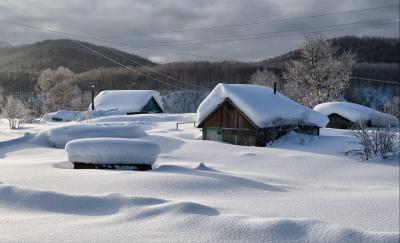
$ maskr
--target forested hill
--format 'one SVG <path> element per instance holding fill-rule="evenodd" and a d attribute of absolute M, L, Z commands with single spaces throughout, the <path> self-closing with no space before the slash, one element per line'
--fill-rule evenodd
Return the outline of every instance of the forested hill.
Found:
<path fill-rule="evenodd" d="M 357 63 L 393 63 L 400 64 L 400 38 L 373 37 L 365 36 L 366 37 L 344 36 L 331 39 L 332 45 L 338 49 L 339 53 L 346 51 L 350 51 L 354 52 L 357 56 Z M 262 63 L 266 63 L 280 65 L 288 60 L 292 59 L 296 59 L 300 58 L 300 53 L 297 49 L 279 56 L 262 61 Z"/>
<path fill-rule="evenodd" d="M 101 67 L 117 67 L 118 65 L 96 54 L 92 51 L 88 49 L 89 48 L 100 53 L 122 64 L 132 66 L 137 66 L 133 61 L 143 64 L 151 64 L 150 61 L 142 57 L 106 47 L 99 46 L 84 42 L 78 42 L 87 47 L 79 46 L 76 41 L 65 39 L 60 40 L 47 40 L 31 44 L 12 47 L 0 47 L 0 71 L 16 72 L 20 71 L 33 73 L 41 71 L 48 68 L 54 69 L 60 66 L 67 67 L 73 71 L 78 73 Z"/>

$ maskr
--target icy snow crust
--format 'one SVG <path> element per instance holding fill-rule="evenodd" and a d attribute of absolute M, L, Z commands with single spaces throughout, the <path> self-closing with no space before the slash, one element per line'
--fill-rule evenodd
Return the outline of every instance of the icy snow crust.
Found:
<path fill-rule="evenodd" d="M 399 120 L 395 117 L 391 115 L 382 113 L 368 107 L 363 106 L 358 104 L 347 102 L 329 102 L 323 103 L 318 105 L 314 107 L 314 110 L 319 112 L 327 116 L 335 113 L 355 123 L 371 121 L 371 126 L 382 126 L 386 125 L 397 126 L 399 125 Z"/>
<path fill-rule="evenodd" d="M 85 139 L 72 140 L 66 144 L 65 149 L 68 155 L 68 160 L 71 162 L 77 162 L 97 164 L 145 164 L 152 165 L 156 160 L 158 155 L 161 151 L 159 146 L 155 143 L 136 139 L 108 138 L 89 138 Z"/>
<path fill-rule="evenodd" d="M 108 137 L 117 138 L 135 138 L 142 137 L 147 135 L 145 131 L 139 126 L 132 124 L 113 123 L 111 124 L 94 124 L 88 123 L 86 124 L 78 124 L 66 125 L 58 127 L 46 129 L 37 134 L 35 138 L 36 141 L 45 145 L 56 148 L 64 148 L 66 144 L 70 141 L 78 139 L 87 138 L 104 138 Z"/>
<path fill-rule="evenodd" d="M 147 103 L 153 97 L 162 109 L 162 104 L 160 96 L 158 92 L 153 90 L 107 90 L 99 93 L 94 99 L 95 109 L 103 110 L 112 109 L 116 109 L 120 111 L 128 113 L 129 112 L 140 112 Z"/>
<path fill-rule="evenodd" d="M 204 101 L 200 105 L 197 111 L 199 123 L 203 122 L 206 117 L 212 113 L 227 97 L 260 128 L 269 127 L 274 126 L 276 121 L 280 120 L 280 125 L 295 125 L 299 124 L 306 125 L 310 125 L 320 127 L 325 127 L 328 122 L 328 118 L 321 114 L 303 106 L 282 95 L 279 93 L 274 94 L 271 88 L 262 86 L 245 84 L 225 84 L 219 83 Z"/>

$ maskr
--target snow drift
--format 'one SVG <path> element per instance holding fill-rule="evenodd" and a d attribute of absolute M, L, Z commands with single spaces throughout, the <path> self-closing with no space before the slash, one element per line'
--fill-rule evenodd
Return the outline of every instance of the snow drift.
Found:
<path fill-rule="evenodd" d="M 372 126 L 383 126 L 387 125 L 394 126 L 399 126 L 399 120 L 394 116 L 377 111 L 368 107 L 353 103 L 347 102 L 328 102 L 324 103 L 318 105 L 314 107 L 314 110 L 319 112 L 327 116 L 333 114 L 337 114 L 349 120 L 354 123 L 366 123 L 370 122 Z"/>
<path fill-rule="evenodd" d="M 145 164 L 152 165 L 156 160 L 161 151 L 159 146 L 155 143 L 150 142 L 137 139 L 111 138 L 87 138 L 85 139 L 80 139 L 71 141 L 66 144 L 65 149 L 68 155 L 68 160 L 71 162 L 76 162 L 96 164 Z"/>
<path fill-rule="evenodd" d="M 55 112 L 49 113 L 47 113 L 41 118 L 41 122 L 60 122 L 81 121 L 96 118 L 103 117 L 120 115 L 127 114 L 124 112 L 119 111 L 116 109 L 110 109 L 106 110 L 93 110 L 81 112 L 82 111 L 74 111 L 62 110 Z"/>
<path fill-rule="evenodd" d="M 283 95 L 278 93 L 274 94 L 271 88 L 262 86 L 246 84 L 227 84 L 219 83 L 214 89 L 200 105 L 197 111 L 198 117 L 198 122 L 201 123 L 221 104 L 228 98 L 246 115 L 260 128 L 273 126 L 275 121 L 282 120 L 285 124 L 280 125 L 298 125 L 298 124 L 315 126 L 320 127 L 325 127 L 328 122 L 328 118 L 321 114 L 299 104 Z"/>
<path fill-rule="evenodd" d="M 216 209 L 203 204 L 184 201 L 167 200 L 159 198 L 144 197 L 116 194 L 107 194 L 91 196 L 87 195 L 78 195 L 39 190 L 35 190 L 0 184 L 0 206 L 20 212 L 23 217 L 39 215 L 47 220 L 55 218 L 70 221 L 72 214 L 74 217 L 85 216 L 85 223 L 78 223 L 76 227 L 88 225 L 88 217 L 102 216 L 102 220 L 94 220 L 89 222 L 92 227 L 84 227 L 84 233 L 77 228 L 74 234 L 67 230 L 58 233 L 56 239 L 53 234 L 45 233 L 48 229 L 55 230 L 51 227 L 46 227 L 36 233 L 32 242 L 38 239 L 43 242 L 65 241 L 74 242 L 82 242 L 82 237 L 88 242 L 109 242 L 111 239 L 104 238 L 106 234 L 111 234 L 113 241 L 123 242 L 127 239 L 134 239 L 140 242 L 156 242 L 163 241 L 174 242 L 179 241 L 188 242 L 200 240 L 210 242 L 332 242 L 349 243 L 360 242 L 383 243 L 394 243 L 398 242 L 399 233 L 362 231 L 333 225 L 321 221 L 301 218 L 284 218 L 280 217 L 262 218 L 233 214 L 223 214 Z M 14 236 L 15 241 L 24 241 L 20 239 L 22 233 Z M 128 230 L 120 231 L 121 226 L 124 229 L 140 229 L 140 233 L 136 230 Z M 29 217 L 32 221 L 37 217 Z M 33 224 L 30 229 L 36 229 Z M 103 222 L 107 223 L 105 228 Z"/>
<path fill-rule="evenodd" d="M 45 130 L 38 133 L 34 139 L 35 142 L 43 144 L 51 147 L 58 148 L 64 148 L 69 141 L 78 139 L 87 138 L 112 137 L 110 138 L 135 138 L 142 137 L 147 135 L 145 131 L 139 126 L 131 124 L 120 124 L 116 123 L 108 124 L 91 124 L 78 124 L 62 126 Z"/>
<path fill-rule="evenodd" d="M 158 92 L 153 90 L 107 90 L 99 93 L 94 99 L 95 109 L 105 110 L 108 109 L 116 109 L 126 113 L 133 112 L 131 113 L 140 112 L 143 108 L 148 102 L 153 97 L 158 104 L 162 109 L 162 104 L 160 96 Z"/>

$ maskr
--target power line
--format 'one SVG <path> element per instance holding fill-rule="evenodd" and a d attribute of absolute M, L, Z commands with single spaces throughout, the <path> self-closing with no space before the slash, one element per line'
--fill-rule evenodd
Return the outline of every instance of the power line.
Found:
<path fill-rule="evenodd" d="M 351 29 L 360 28 L 399 23 L 397 22 L 378 23 L 381 21 L 396 20 L 400 18 L 390 18 L 386 19 L 376 20 L 370 21 L 356 22 L 344 24 L 333 25 L 310 28 L 299 30 L 294 29 L 290 30 L 271 32 L 262 33 L 258 34 L 250 34 L 238 35 L 238 37 L 243 36 L 243 38 L 236 38 L 224 39 L 219 37 L 213 38 L 196 39 L 168 42 L 160 42 L 155 45 L 136 46 L 136 48 L 145 47 L 156 47 L 174 45 L 181 45 L 204 44 L 210 44 L 240 41 L 248 40 L 265 39 L 287 36 L 298 35 L 310 33 L 321 32 L 326 32 Z M 334 27 L 345 26 L 358 24 L 362 24 L 364 23 L 372 23 L 370 24 L 366 24 L 361 26 L 357 26 L 344 28 L 332 28 Z M 269 34 L 293 32 L 296 31 L 302 31 L 298 33 L 285 34 L 273 35 L 266 35 Z M 212 40 L 217 39 L 214 41 L 206 41 L 208 40 Z"/>
<path fill-rule="evenodd" d="M 124 68 L 128 70 L 130 70 L 142 76 L 164 84 L 168 86 L 180 89 L 187 90 L 189 89 L 187 89 L 182 87 L 176 86 L 172 84 L 159 80 L 147 75 L 140 72 L 119 62 L 87 46 L 78 41 L 74 40 L 72 40 L 73 42 L 82 47 L 91 51 L 97 55 L 98 55 Z"/>
<path fill-rule="evenodd" d="M 36 30 L 47 31 L 59 34 L 61 34 L 80 37 L 82 38 L 86 38 L 97 39 L 92 37 L 73 33 L 70 33 L 62 31 L 58 31 L 50 29 L 23 24 L 18 23 L 11 21 L 0 19 L 0 21 L 11 24 L 18 25 L 22 27 L 30 28 Z M 208 89 L 205 87 L 194 84 L 187 83 L 183 81 L 168 75 L 162 73 L 149 67 L 147 67 L 147 69 L 162 76 L 176 81 L 180 83 L 194 87 L 199 87 L 204 89 Z M 122 54 L 114 51 L 112 48 L 108 48 L 109 51 L 126 59 L 129 61 L 142 66 L 146 66 L 144 64 L 129 58 Z M 119 65 L 123 65 L 120 63 L 115 61 L 101 53 L 85 46 L 81 43 L 74 41 L 74 43 L 76 43 L 83 47 L 90 49 L 93 53 L 94 51 L 98 54 L 100 54 L 107 59 Z M 167 82 L 163 82 L 147 76 L 147 77 L 159 82 L 166 84 L 167 84 Z M 3 0 L 8 3 L 12 6 L 16 8 L 17 7 L 6 0 Z M 146 75 L 135 70 L 135 72 L 139 73 L 146 76 Z"/>
<path fill-rule="evenodd" d="M 204 86 L 202 86 L 200 85 L 187 83 L 183 81 L 167 75 L 158 71 L 147 66 L 144 66 L 144 68 L 146 68 L 150 71 L 154 73 L 156 73 L 160 75 L 169 79 L 171 79 L 185 85 L 189 85 L 193 87 L 199 87 L 197 88 L 208 89 Z M 126 56 L 111 49 L 109 49 L 110 51 L 116 55 L 120 56 L 131 62 L 141 65 L 143 65 L 136 61 L 127 57 Z"/>
<path fill-rule="evenodd" d="M 243 27 L 247 26 L 264 24 L 284 22 L 296 20 L 306 19 L 329 16 L 335 15 L 352 13 L 369 11 L 387 8 L 398 7 L 398 4 L 390 4 L 392 5 L 387 5 L 370 8 L 358 9 L 349 10 L 345 11 L 339 11 L 322 14 L 311 15 L 307 16 L 302 16 L 289 18 L 277 19 L 265 20 L 232 25 L 227 25 L 213 26 L 197 28 L 187 29 L 175 30 L 163 31 L 159 32 L 141 33 L 126 35 L 116 35 L 100 36 L 96 36 L 99 38 L 127 37 L 132 36 L 137 36 L 158 35 L 172 33 L 191 32 L 196 31 L 200 31 L 218 29 L 222 29 L 239 27 Z"/>
<path fill-rule="evenodd" d="M 79 37 L 89 39 L 93 39 L 104 42 L 116 43 L 125 45 L 122 43 L 112 41 L 104 40 L 100 38 L 71 33 L 60 31 L 29 25 L 18 23 L 0 18 L 0 22 L 2 22 L 19 26 L 36 30 L 49 32 L 66 35 Z M 90 50 L 98 55 L 99 55 L 108 60 L 129 70 L 131 70 L 143 76 L 151 79 L 155 81 L 163 83 L 166 85 L 180 89 L 181 87 L 173 85 L 169 83 L 161 81 L 140 72 L 122 64 L 91 48 L 84 45 L 78 41 L 72 40 L 73 41 L 80 46 Z M 334 29 L 330 29 L 317 31 L 307 32 L 298 33 L 285 35 L 286 36 L 303 34 L 310 33 L 332 31 L 348 29 L 361 28 L 365 27 L 381 25 L 390 24 L 395 24 L 400 22 L 393 22 L 389 23 L 384 23 L 372 25 L 359 26 L 346 28 Z M 358 79 L 368 80 L 370 81 L 381 82 L 398 84 L 398 82 L 389 81 L 383 80 L 370 79 L 361 77 L 356 77 L 352 76 L 351 78 Z M 179 52 L 175 52 L 173 53 L 186 55 L 199 56 L 194 54 Z M 279 37 L 283 35 L 276 35 L 274 36 L 267 36 L 259 37 L 256 39 L 262 38 Z M 283 69 L 279 67 L 271 67 L 269 68 Z M 134 47 L 139 48 L 148 49 L 147 47 Z M 261 67 L 266 65 L 254 64 Z M 343 24 L 343 25 L 356 24 L 356 23 Z M 167 76 L 170 78 L 174 79 L 173 77 Z M 205 57 L 204 55 L 199 57 Z M 396 19 L 395 17 L 391 19 Z M 162 50 L 166 52 L 166 50 Z M 156 70 L 152 70 L 156 72 Z"/>

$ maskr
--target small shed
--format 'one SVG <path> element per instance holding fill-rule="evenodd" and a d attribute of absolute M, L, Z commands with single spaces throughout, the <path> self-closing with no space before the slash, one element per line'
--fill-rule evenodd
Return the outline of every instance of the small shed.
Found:
<path fill-rule="evenodd" d="M 96 110 L 106 110 L 113 109 L 124 112 L 129 115 L 133 114 L 156 113 L 163 113 L 162 102 L 158 91 L 152 90 L 106 90 L 101 92 L 95 97 L 94 101 L 94 105 Z"/>
<path fill-rule="evenodd" d="M 317 105 L 313 109 L 329 117 L 329 122 L 327 128 L 350 129 L 361 124 L 365 124 L 369 127 L 396 126 L 400 125 L 398 119 L 394 116 L 377 111 L 368 107 L 353 103 L 347 102 L 328 102 Z"/>
<path fill-rule="evenodd" d="M 256 146 L 265 146 L 266 143 L 275 139 L 293 130 L 298 132 L 318 135 L 320 127 L 325 127 L 328 122 L 327 117 L 316 112 L 299 104 L 279 93 L 275 93 L 271 88 L 263 86 L 244 84 L 224 84 L 220 83 L 213 90 L 200 105 L 197 111 L 198 121 L 198 127 L 202 128 L 203 139 L 221 141 L 239 145 Z"/>

